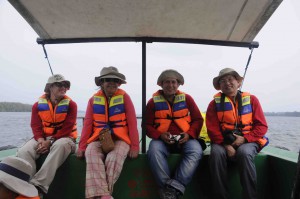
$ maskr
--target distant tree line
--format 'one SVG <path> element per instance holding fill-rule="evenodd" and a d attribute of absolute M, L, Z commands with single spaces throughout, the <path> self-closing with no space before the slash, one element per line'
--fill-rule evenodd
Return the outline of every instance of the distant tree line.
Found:
<path fill-rule="evenodd" d="M 31 112 L 32 108 L 32 105 L 19 103 L 17 102 L 0 102 L 0 112 Z"/>
<path fill-rule="evenodd" d="M 300 112 L 295 111 L 293 112 L 265 112 L 265 115 L 268 116 L 281 116 L 296 117 L 300 117 Z"/>
<path fill-rule="evenodd" d="M 0 112 L 31 112 L 32 108 L 32 105 L 20 103 L 18 102 L 0 102 Z M 295 111 L 293 112 L 265 112 L 265 115 L 268 116 L 283 116 L 296 117 L 300 117 L 300 112 Z M 139 117 L 143 116 L 140 114 L 138 114 Z"/>

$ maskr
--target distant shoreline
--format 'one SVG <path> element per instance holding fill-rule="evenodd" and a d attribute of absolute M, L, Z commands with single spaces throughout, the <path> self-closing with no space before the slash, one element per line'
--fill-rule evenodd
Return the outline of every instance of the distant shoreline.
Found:
<path fill-rule="evenodd" d="M 0 102 L 0 112 L 31 112 L 32 106 L 33 105 L 28 104 L 24 104 L 17 102 Z M 264 112 L 265 116 L 277 116 L 294 117 L 300 117 L 300 112 L 296 111 L 292 111 L 294 112 Z M 78 110 L 78 113 L 83 113 L 86 111 Z M 137 116 L 141 117 L 142 114 L 137 114 Z"/>

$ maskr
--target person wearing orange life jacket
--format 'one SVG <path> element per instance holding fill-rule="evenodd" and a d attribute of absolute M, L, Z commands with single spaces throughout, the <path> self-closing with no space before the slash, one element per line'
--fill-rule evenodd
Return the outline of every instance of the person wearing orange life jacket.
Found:
<path fill-rule="evenodd" d="M 32 172 L 32 166 L 26 161 L 20 158 L 16 157 L 5 157 L 0 163 L 0 198 L 3 199 L 41 199 L 38 195 L 38 190 L 33 185 L 29 183 L 30 176 Z"/>
<path fill-rule="evenodd" d="M 268 140 L 265 136 L 268 128 L 266 120 L 262 109 L 257 97 L 246 92 L 242 92 L 238 90 L 242 84 L 243 78 L 233 69 L 229 68 L 225 68 L 220 71 L 218 76 L 213 79 L 214 89 L 223 91 L 216 94 L 207 109 L 206 116 L 206 123 L 208 134 L 211 140 L 210 169 L 212 180 L 213 189 L 212 197 L 219 199 L 225 199 L 229 198 L 228 194 L 227 173 L 227 161 L 237 162 L 240 176 L 241 183 L 243 190 L 243 199 L 257 199 L 258 195 L 256 187 L 256 171 L 254 159 L 257 154 L 262 148 L 268 144 Z"/>
<path fill-rule="evenodd" d="M 26 160 L 32 165 L 33 169 L 30 182 L 37 187 L 40 192 L 46 194 L 58 168 L 66 159 L 70 153 L 74 153 L 76 148 L 75 141 L 77 137 L 76 121 L 77 117 L 77 104 L 65 94 L 70 87 L 70 81 L 66 80 L 63 75 L 57 74 L 54 75 L 50 76 L 44 90 L 45 93 L 39 99 L 32 107 L 31 126 L 34 137 L 22 146 L 17 152 L 17 156 Z M 35 160 L 39 158 L 42 154 L 47 154 L 47 157 L 39 171 L 36 171 L 36 164 Z"/>
<path fill-rule="evenodd" d="M 77 157 L 81 158 L 85 157 L 86 161 L 86 183 L 85 198 L 94 199 L 113 199 L 112 195 L 114 183 L 117 181 L 122 170 L 123 164 L 127 156 L 130 158 L 137 158 L 139 151 L 139 132 L 138 134 L 136 115 L 134 106 L 128 94 L 123 90 L 118 88 L 120 85 L 126 83 L 126 79 L 124 75 L 118 71 L 116 67 L 111 66 L 102 68 L 99 76 L 94 78 L 97 86 L 100 86 L 100 90 L 89 99 L 79 145 L 77 152 Z M 99 135 L 102 129 L 110 129 L 114 144 L 114 149 L 106 154 L 102 151 L 101 144 L 99 140 Z"/>
<path fill-rule="evenodd" d="M 152 172 L 159 187 L 159 195 L 161 199 L 169 198 L 175 199 L 184 194 L 185 188 L 189 182 L 190 182 L 202 156 L 202 148 L 197 140 L 201 128 L 203 124 L 203 119 L 199 110 L 196 104 L 191 96 L 178 90 L 179 86 L 184 84 L 184 79 L 182 75 L 175 70 L 170 69 L 162 72 L 158 78 L 157 83 L 163 89 L 154 93 L 152 98 L 148 101 L 146 109 L 145 120 L 143 122 L 146 126 L 147 136 L 152 139 L 150 143 L 147 155 Z M 177 168 L 174 176 L 171 175 L 167 160 L 167 157 L 172 153 L 182 153 L 182 159 Z M 174 136 L 179 139 L 174 140 Z"/>

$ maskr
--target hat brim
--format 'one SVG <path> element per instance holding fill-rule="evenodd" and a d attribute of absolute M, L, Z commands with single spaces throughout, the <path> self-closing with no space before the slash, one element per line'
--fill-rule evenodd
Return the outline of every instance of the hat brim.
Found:
<path fill-rule="evenodd" d="M 99 86 L 101 85 L 101 81 L 99 80 L 106 78 L 113 78 L 121 80 L 121 84 L 126 84 L 127 82 L 125 80 L 118 76 L 113 74 L 110 74 L 106 75 L 95 77 L 95 83 L 98 87 Z M 125 79 L 125 76 L 124 77 Z"/>
<path fill-rule="evenodd" d="M 219 80 L 223 77 L 229 75 L 233 75 L 238 81 L 242 81 L 244 78 L 240 76 L 237 72 L 233 71 L 231 71 L 231 72 L 223 74 L 223 75 L 215 77 L 213 80 L 213 85 L 216 90 L 220 90 L 220 85 Z"/>
<path fill-rule="evenodd" d="M 33 197 L 38 196 L 38 192 L 34 185 L 31 184 L 23 180 L 17 178 L 6 173 L 2 171 L 0 171 L 0 183 L 10 190 L 19 194 L 28 197 Z"/>
<path fill-rule="evenodd" d="M 47 92 L 48 91 L 50 87 L 53 83 L 48 83 L 45 85 L 44 92 Z M 70 89 L 71 84 L 70 81 L 66 80 L 61 80 L 63 81 L 56 81 L 59 82 L 65 82 L 67 84 L 67 88 Z M 56 83 L 55 81 L 54 83 Z"/>

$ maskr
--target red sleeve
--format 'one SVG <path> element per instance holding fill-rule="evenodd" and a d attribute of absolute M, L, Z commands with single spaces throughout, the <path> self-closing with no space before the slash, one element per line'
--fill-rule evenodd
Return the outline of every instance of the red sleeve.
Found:
<path fill-rule="evenodd" d="M 185 133 L 188 133 L 191 137 L 196 138 L 198 137 L 203 124 L 203 119 L 202 117 L 199 109 L 191 96 L 186 94 L 186 100 L 188 108 L 190 112 L 191 118 L 191 124 L 190 129 Z M 160 137 L 161 133 L 154 128 L 155 113 L 154 102 L 151 98 L 148 102 L 146 109 L 146 114 L 145 118 L 146 118 L 145 122 L 147 134 L 147 136 L 153 139 L 157 139 Z M 172 132 L 172 134 L 179 134 L 181 131 L 178 126 L 174 123 L 173 124 L 173 121 L 168 130 L 173 129 L 169 132 Z M 179 132 L 174 132 L 174 131 L 178 131 Z"/>
<path fill-rule="evenodd" d="M 35 140 L 38 140 L 40 138 L 44 138 L 43 129 L 42 121 L 41 120 L 38 114 L 38 104 L 37 102 L 33 105 L 32 109 L 31 118 L 31 126 L 32 130 Z"/>
<path fill-rule="evenodd" d="M 220 126 L 219 121 L 217 115 L 216 109 L 216 105 L 214 100 L 212 100 L 209 104 L 206 114 L 206 122 L 207 132 L 210 139 L 212 143 L 220 144 L 223 143 L 223 138 L 222 134 L 220 130 Z"/>
<path fill-rule="evenodd" d="M 77 119 L 77 105 L 72 99 L 69 104 L 68 112 L 65 120 L 63 124 L 62 129 L 61 129 L 54 135 L 52 136 L 56 139 L 58 139 L 64 137 L 68 137 L 71 133 L 73 128 L 76 123 Z"/>
<path fill-rule="evenodd" d="M 161 133 L 154 128 L 155 113 L 154 102 L 152 97 L 148 102 L 146 107 L 145 116 L 145 121 L 146 133 L 149 138 L 155 139 L 159 139 Z"/>
<path fill-rule="evenodd" d="M 255 142 L 259 139 L 263 137 L 267 132 L 268 128 L 266 120 L 261 106 L 259 101 L 256 96 L 252 95 L 251 96 L 251 102 L 253 114 L 253 127 L 252 131 L 248 134 L 244 135 L 245 139 L 249 142 Z"/>
<path fill-rule="evenodd" d="M 129 137 L 131 141 L 131 150 L 138 151 L 139 151 L 139 133 L 137 127 L 137 121 L 135 109 L 130 97 L 128 94 L 125 94 L 124 97 L 125 112 L 127 120 L 129 132 Z"/>
<path fill-rule="evenodd" d="M 91 97 L 88 102 L 88 103 L 85 116 L 84 118 L 84 122 L 82 130 L 80 139 L 79 146 L 78 145 L 79 150 L 81 150 L 85 151 L 85 150 L 87 146 L 87 141 L 93 132 L 93 97 Z"/>
<path fill-rule="evenodd" d="M 185 133 L 187 133 L 194 138 L 198 138 L 200 133 L 200 131 L 202 127 L 204 119 L 203 118 L 198 107 L 193 99 L 190 95 L 186 94 L 186 99 L 188 108 L 190 112 L 191 120 L 191 124 L 190 129 Z"/>

